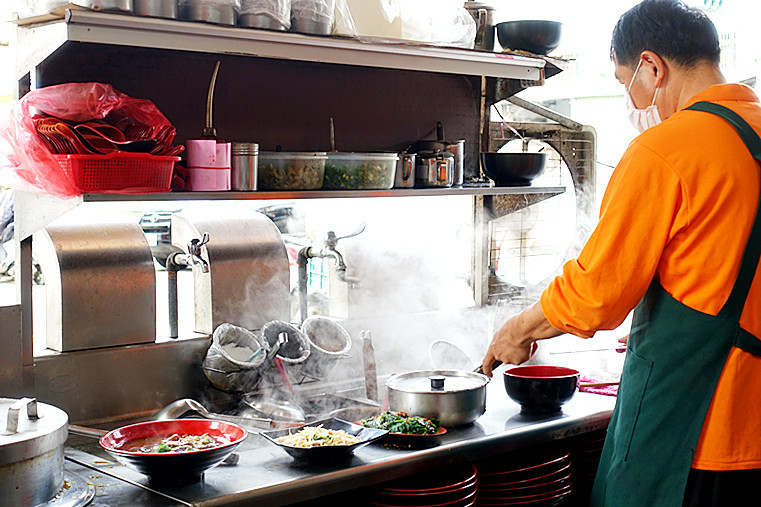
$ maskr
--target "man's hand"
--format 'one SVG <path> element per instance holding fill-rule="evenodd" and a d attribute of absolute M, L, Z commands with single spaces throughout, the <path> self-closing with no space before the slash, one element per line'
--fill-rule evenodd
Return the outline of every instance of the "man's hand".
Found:
<path fill-rule="evenodd" d="M 528 360 L 536 349 L 536 340 L 548 338 L 560 335 L 561 331 L 554 328 L 544 316 L 539 301 L 520 313 L 508 319 L 495 334 L 482 362 L 482 368 L 485 375 L 492 377 L 492 365 L 496 359 L 504 363 L 518 365 Z"/>

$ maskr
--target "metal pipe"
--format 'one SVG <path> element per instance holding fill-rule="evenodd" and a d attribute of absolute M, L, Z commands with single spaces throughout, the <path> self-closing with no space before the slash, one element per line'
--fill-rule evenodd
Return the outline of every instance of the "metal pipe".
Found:
<path fill-rule="evenodd" d="M 303 322 L 307 317 L 307 292 L 308 278 L 307 269 L 308 261 L 312 256 L 311 252 L 312 248 L 310 247 L 304 247 L 297 253 L 298 279 L 299 302 L 300 316 L 300 321 Z"/>
<path fill-rule="evenodd" d="M 168 298 L 169 332 L 169 338 L 174 339 L 178 338 L 178 301 L 177 278 L 177 273 L 183 266 L 175 262 L 175 258 L 180 255 L 185 255 L 178 252 L 168 255 L 166 262 L 166 266 L 168 281 Z"/>

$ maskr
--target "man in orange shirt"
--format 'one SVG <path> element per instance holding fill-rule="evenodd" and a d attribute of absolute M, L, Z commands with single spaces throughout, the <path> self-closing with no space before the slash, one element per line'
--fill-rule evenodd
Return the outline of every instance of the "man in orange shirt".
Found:
<path fill-rule="evenodd" d="M 760 168 L 757 159 L 761 158 L 761 104 L 753 91 L 743 85 L 727 84 L 719 69 L 719 42 L 715 27 L 703 13 L 676 0 L 645 0 L 623 15 L 614 29 L 611 52 L 618 80 L 626 87 L 631 121 L 643 133 L 632 142 L 616 168 L 604 196 L 598 225 L 578 258 L 568 262 L 537 303 L 506 322 L 496 333 L 483 360 L 483 371 L 490 376 L 495 360 L 516 365 L 528 360 L 533 342 L 566 333 L 589 338 L 598 330 L 616 328 L 636 305 L 616 407 L 612 416 L 591 500 L 592 506 L 746 506 L 761 478 L 761 275 L 756 276 L 761 248 Z"/>

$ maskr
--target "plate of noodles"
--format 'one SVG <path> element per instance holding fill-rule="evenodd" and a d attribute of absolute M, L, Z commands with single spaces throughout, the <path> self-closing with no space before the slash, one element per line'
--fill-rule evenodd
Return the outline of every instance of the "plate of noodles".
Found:
<path fill-rule="evenodd" d="M 375 441 L 385 436 L 389 432 L 381 429 L 370 428 L 335 418 L 330 418 L 309 423 L 299 427 L 263 432 L 259 433 L 266 439 L 285 450 L 291 456 L 298 459 L 332 460 L 341 458 L 351 455 L 356 449 Z"/>

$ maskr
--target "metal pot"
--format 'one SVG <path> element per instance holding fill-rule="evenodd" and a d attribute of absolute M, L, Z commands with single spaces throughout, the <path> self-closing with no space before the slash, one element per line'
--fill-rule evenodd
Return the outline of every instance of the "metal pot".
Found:
<path fill-rule="evenodd" d="M 68 415 L 62 410 L 29 398 L 18 399 L 0 398 L 0 421 L 7 421 L 7 426 L 0 436 L 0 505 L 16 505 L 29 506 L 44 503 L 56 496 L 63 486 L 64 479 L 63 462 L 63 446 L 68 436 Z"/>
<path fill-rule="evenodd" d="M 415 175 L 416 153 L 400 153 L 395 174 L 394 188 L 410 188 L 414 186 L 415 180 Z"/>
<path fill-rule="evenodd" d="M 216 24 L 231 25 L 235 25 L 237 21 L 237 10 L 234 4 L 206 2 L 201 0 L 187 0 L 179 5 L 179 17 L 182 19 L 207 22 Z"/>
<path fill-rule="evenodd" d="M 178 0 L 133 0 L 134 12 L 136 15 L 143 16 L 168 18 L 173 19 L 177 19 L 178 15 Z"/>
<path fill-rule="evenodd" d="M 391 377 L 386 384 L 388 389 L 389 409 L 395 411 L 404 411 L 411 415 L 437 418 L 443 427 L 461 426 L 472 423 L 486 411 L 486 387 L 490 379 L 482 374 L 459 370 L 421 370 Z"/>
<path fill-rule="evenodd" d="M 133 0 L 72 0 L 73 4 L 93 10 L 98 10 L 109 11 L 114 10 L 118 11 L 131 12 L 133 11 Z"/>
<path fill-rule="evenodd" d="M 476 34 L 474 42 L 474 49 L 478 50 L 493 51 L 495 38 L 495 28 L 493 20 L 494 7 L 486 3 L 473 1 L 469 1 L 464 3 L 464 7 L 474 19 L 476 22 Z"/>
<path fill-rule="evenodd" d="M 433 151 L 425 150 L 417 153 L 415 173 L 415 179 L 416 185 L 426 187 L 451 187 L 454 180 L 454 154 L 444 151 Z"/>

